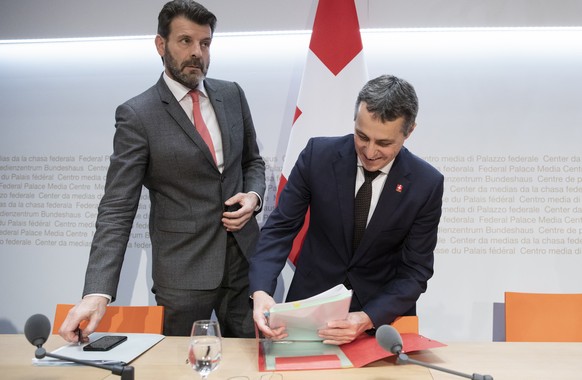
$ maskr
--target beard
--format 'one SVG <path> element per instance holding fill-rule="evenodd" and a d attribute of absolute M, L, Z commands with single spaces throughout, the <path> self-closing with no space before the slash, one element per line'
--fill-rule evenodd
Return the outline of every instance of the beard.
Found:
<path fill-rule="evenodd" d="M 208 70 L 209 62 L 205 65 L 205 62 L 201 59 L 193 56 L 191 59 L 178 63 L 169 51 L 166 46 L 164 58 L 165 67 L 169 72 L 174 80 L 191 89 L 195 89 L 201 81 L 205 79 Z M 196 72 L 188 73 L 183 71 L 184 67 L 192 66 L 199 69 L 200 73 Z"/>

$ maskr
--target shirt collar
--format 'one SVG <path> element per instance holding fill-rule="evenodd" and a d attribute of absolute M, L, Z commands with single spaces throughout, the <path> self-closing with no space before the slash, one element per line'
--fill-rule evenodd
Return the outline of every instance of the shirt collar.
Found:
<path fill-rule="evenodd" d="M 165 71 L 163 73 L 163 78 L 168 87 L 178 102 L 182 100 L 191 90 L 191 89 L 187 87 L 173 79 L 169 77 Z M 199 83 L 197 89 L 206 97 L 208 97 L 207 93 L 204 86 L 203 81 Z"/>
<path fill-rule="evenodd" d="M 392 167 L 395 160 L 393 158 L 393 160 L 383 167 L 378 170 L 381 172 L 387 175 Z M 359 157 L 357 157 L 357 164 L 358 168 L 362 168 L 363 170 L 363 166 Z"/>

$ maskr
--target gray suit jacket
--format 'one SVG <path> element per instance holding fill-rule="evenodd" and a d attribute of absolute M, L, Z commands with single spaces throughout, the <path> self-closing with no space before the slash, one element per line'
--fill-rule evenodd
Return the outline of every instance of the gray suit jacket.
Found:
<path fill-rule="evenodd" d="M 204 83 L 221 129 L 224 157 L 224 171 L 219 172 L 208 148 L 161 77 L 156 85 L 118 107 L 116 113 L 116 129 L 113 152 L 106 179 L 105 192 L 99 207 L 95 233 L 86 274 L 84 294 L 103 293 L 115 297 L 124 255 L 143 186 L 149 190 L 151 205 L 149 227 L 152 246 L 152 272 L 154 283 L 167 287 L 185 289 L 214 289 L 220 284 L 224 268 L 227 233 L 221 223 L 224 201 L 239 192 L 255 191 L 263 198 L 265 189 L 265 165 L 260 155 L 250 111 L 243 91 L 236 83 L 210 79 L 206 79 Z M 233 234 L 246 257 L 252 252 L 258 236 L 258 224 L 253 217 L 241 231 Z"/>

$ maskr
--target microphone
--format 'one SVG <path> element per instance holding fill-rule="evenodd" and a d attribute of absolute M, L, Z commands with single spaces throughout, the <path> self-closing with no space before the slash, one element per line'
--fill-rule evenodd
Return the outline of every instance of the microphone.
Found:
<path fill-rule="evenodd" d="M 459 372 L 436 366 L 432 364 L 426 363 L 410 358 L 404 353 L 402 353 L 403 347 L 403 341 L 398 331 L 393 326 L 387 325 L 381 325 L 376 332 L 376 340 L 381 347 L 387 351 L 397 356 L 397 363 L 409 364 L 414 364 L 437 370 L 462 377 L 474 380 L 493 380 L 493 377 L 489 375 L 482 375 L 474 373 L 475 374 L 470 375 Z"/>
<path fill-rule="evenodd" d="M 134 369 L 132 366 L 120 365 L 114 365 L 100 364 L 85 360 L 67 357 L 47 352 L 42 346 L 48 339 L 51 329 L 51 325 L 49 320 L 45 315 L 39 314 L 35 314 L 28 318 L 25 324 L 24 331 L 27 340 L 36 347 L 35 356 L 38 360 L 47 357 L 73 362 L 79 364 L 95 367 L 111 371 L 112 374 L 121 376 L 121 380 L 134 380 Z"/>
<path fill-rule="evenodd" d="M 24 331 L 26 337 L 28 341 L 32 344 L 37 347 L 41 347 L 47 340 L 51 329 L 51 325 L 49 319 L 45 316 L 41 314 L 36 314 L 27 319 L 25 324 Z"/>

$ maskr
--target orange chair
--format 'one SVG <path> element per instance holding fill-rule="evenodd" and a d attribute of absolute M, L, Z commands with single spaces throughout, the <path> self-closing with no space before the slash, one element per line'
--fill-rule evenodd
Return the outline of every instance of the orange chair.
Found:
<path fill-rule="evenodd" d="M 419 334 L 419 327 L 418 316 L 402 316 L 396 318 L 394 322 L 390 324 L 401 334 L 406 333 L 412 333 Z"/>
<path fill-rule="evenodd" d="M 148 333 L 163 334 L 163 326 L 164 306 L 107 306 L 106 312 L 99 324 L 96 332 Z M 57 334 L 60 327 L 67 315 L 69 311 L 74 305 L 70 304 L 57 304 L 54 320 L 53 329 L 53 334 Z"/>
<path fill-rule="evenodd" d="M 531 293 L 505 292 L 506 342 L 582 342 L 582 294 L 553 294 Z"/>

